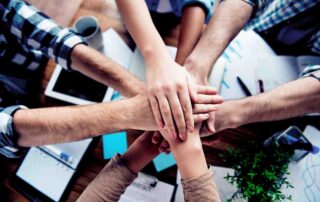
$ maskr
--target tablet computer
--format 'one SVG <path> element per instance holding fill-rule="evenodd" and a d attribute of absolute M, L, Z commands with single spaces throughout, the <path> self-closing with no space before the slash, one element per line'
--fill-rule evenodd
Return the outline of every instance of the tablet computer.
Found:
<path fill-rule="evenodd" d="M 45 94 L 47 96 L 67 102 L 74 104 L 89 104 L 110 101 L 114 91 L 113 89 L 98 82 L 78 72 L 74 71 L 70 72 L 62 68 L 61 66 L 57 65 L 50 80 L 46 89 Z"/>

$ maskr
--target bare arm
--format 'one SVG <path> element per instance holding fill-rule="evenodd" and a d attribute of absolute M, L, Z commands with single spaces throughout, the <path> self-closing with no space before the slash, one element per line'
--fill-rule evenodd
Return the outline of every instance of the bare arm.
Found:
<path fill-rule="evenodd" d="M 117 0 L 116 2 L 123 17 L 129 31 L 143 55 L 147 66 L 147 89 L 149 100 L 151 104 L 154 115 L 160 128 L 166 128 L 166 132 L 175 137 L 186 138 L 187 131 L 192 131 L 194 127 L 194 122 L 192 114 L 191 96 L 196 102 L 197 96 L 195 84 L 186 70 L 172 60 L 166 48 L 164 43 L 156 29 L 153 23 L 146 4 L 144 0 Z"/>
<path fill-rule="evenodd" d="M 257 122 L 280 120 L 303 115 L 309 113 L 320 112 L 320 83 L 317 79 L 310 77 L 293 81 L 277 88 L 271 91 L 254 96 L 243 99 L 231 101 L 228 101 L 220 105 L 220 109 L 216 113 L 216 122 L 217 132 L 227 128 L 233 128 L 242 125 Z"/>
<path fill-rule="evenodd" d="M 186 59 L 192 51 L 193 50 L 201 35 L 202 30 L 204 26 L 205 14 L 204 10 L 199 6 L 193 5 L 189 6 L 186 6 L 183 11 L 181 24 L 179 38 L 178 48 L 176 58 L 176 62 L 181 65 L 184 65 Z"/>
<path fill-rule="evenodd" d="M 127 129 L 146 130 L 158 130 L 148 99 L 144 92 L 132 98 L 115 102 L 97 104 L 93 105 L 61 107 L 33 109 L 19 110 L 14 114 L 13 118 L 14 130 L 18 133 L 17 140 L 18 145 L 26 147 L 31 146 L 50 144 L 74 141 L 97 136 L 103 134 Z M 220 96 L 209 94 L 211 95 L 201 95 L 201 103 L 194 105 L 193 113 L 193 117 L 196 122 L 200 122 L 206 120 L 209 112 L 218 110 L 215 104 L 223 102 Z M 199 92 L 211 91 L 209 87 L 200 87 Z"/>
<path fill-rule="evenodd" d="M 90 77 L 103 84 L 110 86 L 118 91 L 123 95 L 127 97 L 132 97 L 145 90 L 145 85 L 139 80 L 131 74 L 118 64 L 114 62 L 110 59 L 103 55 L 99 52 L 83 44 L 78 44 L 73 50 L 71 54 L 72 60 L 72 68 Z"/>
<path fill-rule="evenodd" d="M 213 178 L 208 169 L 200 138 L 199 133 L 201 123 L 195 124 L 195 132 L 188 134 L 188 139 L 183 142 L 175 141 L 169 137 L 165 137 L 168 141 L 173 155 L 177 163 L 178 168 L 181 174 L 182 182 L 184 193 L 185 201 L 211 201 L 215 202 L 220 201 L 220 198 L 215 184 Z"/>
<path fill-rule="evenodd" d="M 225 0 L 220 3 L 216 8 L 213 16 L 205 30 L 202 35 L 198 43 L 193 51 L 187 59 L 185 65 L 189 72 L 194 75 L 198 82 L 203 84 L 207 84 L 207 79 L 213 65 L 218 58 L 222 53 L 229 43 L 239 32 L 243 28 L 245 24 L 249 19 L 253 11 L 253 7 L 249 4 L 241 0 Z"/>
<path fill-rule="evenodd" d="M 158 128 L 155 122 L 148 100 L 146 96 L 140 95 L 130 99 L 114 102 L 97 104 L 93 105 L 79 106 L 59 107 L 34 109 L 18 110 L 13 117 L 14 128 L 18 135 L 17 144 L 26 147 L 41 145 L 67 142 L 74 141 L 97 136 L 103 134 L 127 129 L 156 130 Z"/>

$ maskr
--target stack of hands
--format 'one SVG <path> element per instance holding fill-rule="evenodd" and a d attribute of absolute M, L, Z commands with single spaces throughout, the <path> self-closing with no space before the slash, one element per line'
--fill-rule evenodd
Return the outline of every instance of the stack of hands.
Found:
<path fill-rule="evenodd" d="M 163 152 L 169 152 L 169 146 L 186 140 L 189 136 L 186 134 L 196 133 L 205 136 L 215 132 L 214 122 L 215 118 L 215 113 L 219 108 L 219 104 L 223 103 L 223 98 L 217 94 L 216 89 L 207 85 L 200 85 L 196 83 L 195 77 L 188 72 L 186 68 L 181 66 L 170 59 L 168 61 L 164 60 L 161 61 L 161 65 L 153 64 L 149 64 L 147 59 L 147 66 L 149 66 L 147 74 L 147 86 L 148 98 L 156 121 L 159 128 L 159 132 L 155 133 L 153 137 L 153 143 L 158 144 L 160 140 L 160 132 L 164 139 L 158 149 Z M 195 123 L 200 131 L 195 131 Z M 205 81 L 198 81 L 198 83 L 208 83 Z"/>
<path fill-rule="evenodd" d="M 198 148 L 202 152 L 200 136 L 205 136 L 215 132 L 214 121 L 215 112 L 219 110 L 219 105 L 223 102 L 223 98 L 218 94 L 216 89 L 207 85 L 200 85 L 196 83 L 194 77 L 183 67 L 172 61 L 162 68 L 149 68 L 147 74 L 147 96 L 143 94 L 138 95 L 136 101 L 130 103 L 136 107 L 134 116 L 141 117 L 143 121 L 135 122 L 135 127 L 130 128 L 146 128 L 144 129 L 155 132 L 145 132 L 134 142 L 126 153 L 122 156 L 123 160 L 132 171 L 138 172 L 157 155 L 161 152 L 169 153 L 171 150 L 175 157 L 184 151 L 181 150 Z M 140 105 L 146 102 L 149 106 Z M 151 108 L 153 113 L 149 113 Z M 131 159 L 135 159 L 134 163 Z"/>

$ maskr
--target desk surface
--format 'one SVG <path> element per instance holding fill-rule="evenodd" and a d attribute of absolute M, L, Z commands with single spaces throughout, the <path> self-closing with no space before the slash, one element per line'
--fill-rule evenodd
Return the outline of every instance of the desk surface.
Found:
<path fill-rule="evenodd" d="M 74 0 L 70 1 L 52 0 L 48 1 L 38 0 L 28 0 L 36 5 L 41 9 L 48 12 L 49 15 L 55 19 L 62 25 L 72 25 L 77 18 L 84 15 L 93 15 L 97 17 L 101 24 L 101 29 L 105 30 L 111 27 L 115 29 L 129 45 L 133 44 L 125 28 L 115 5 L 114 1 L 96 0 Z M 208 163 L 216 165 L 222 165 L 222 162 L 218 155 L 228 147 L 241 147 L 245 146 L 248 140 L 254 140 L 261 141 L 276 130 L 280 130 L 284 129 L 289 125 L 293 123 L 297 125 L 302 125 L 306 122 L 310 122 L 319 123 L 319 119 L 310 118 L 312 120 L 291 120 L 291 122 L 280 122 L 271 124 L 271 128 L 270 123 L 251 125 L 236 129 L 221 132 L 209 138 L 204 145 L 204 148 Z M 75 201 L 87 186 L 95 177 L 107 162 L 103 160 L 101 138 L 97 138 L 96 143 L 88 153 L 87 157 L 83 165 L 79 170 L 79 175 L 72 187 L 72 189 L 67 198 L 67 201 Z M 0 156 L 0 197 L 2 201 L 17 201 L 21 202 L 28 201 L 25 197 L 10 186 L 10 180 L 22 159 L 6 159 Z M 169 45 L 176 45 L 179 32 L 179 20 L 171 21 L 174 24 L 160 23 L 169 21 L 161 18 L 167 18 L 165 17 L 154 16 L 156 26 L 161 28 L 161 33 L 165 41 Z M 50 78 L 55 66 L 54 62 L 50 61 L 46 68 L 43 76 L 41 88 L 39 93 L 40 107 L 63 105 L 60 102 L 49 99 L 44 96 L 44 91 Z M 168 181 L 175 181 L 176 166 L 156 174 L 159 178 Z M 61 18 L 61 10 L 56 12 L 55 6 L 60 5 L 64 2 L 72 2 L 73 6 L 69 5 L 58 7 L 68 9 L 64 11 L 69 13 L 72 17 Z M 155 171 L 150 164 L 145 171 L 153 173 Z M 127 137 L 130 144 L 134 139 L 134 135 L 131 135 Z"/>

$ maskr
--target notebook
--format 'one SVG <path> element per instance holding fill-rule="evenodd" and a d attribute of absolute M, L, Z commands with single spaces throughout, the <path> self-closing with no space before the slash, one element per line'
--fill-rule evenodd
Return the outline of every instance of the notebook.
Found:
<path fill-rule="evenodd" d="M 34 147 L 30 148 L 23 161 L 16 173 L 16 177 L 17 177 L 33 188 L 53 201 L 60 201 L 65 191 L 76 171 L 78 167 L 80 162 L 88 148 L 92 140 L 93 139 L 87 139 L 81 141 L 69 143 L 60 144 L 52 145 L 57 149 L 67 154 L 73 158 L 73 162 L 71 163 L 64 161 L 56 156 L 51 154 L 41 147 Z M 30 197 L 36 197 L 38 196 L 28 193 L 26 194 Z"/>

